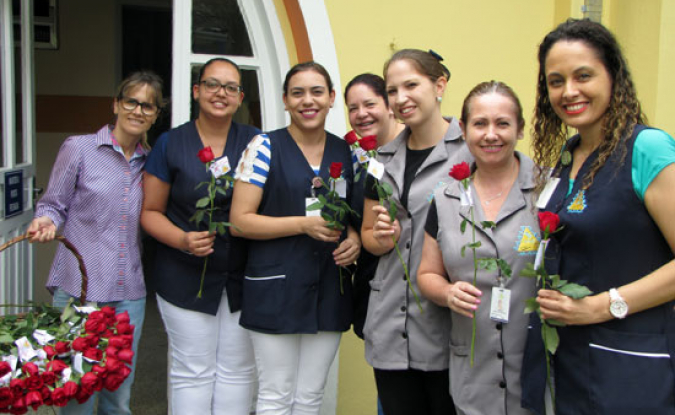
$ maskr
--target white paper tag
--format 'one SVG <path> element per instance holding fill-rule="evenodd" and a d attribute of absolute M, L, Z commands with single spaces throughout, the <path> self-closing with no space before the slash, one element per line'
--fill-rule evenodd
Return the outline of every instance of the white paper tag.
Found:
<path fill-rule="evenodd" d="M 491 306 L 490 311 L 490 319 L 496 321 L 504 323 L 508 323 L 509 315 L 511 293 L 509 289 L 498 287 L 493 287 L 492 290 Z"/>
<path fill-rule="evenodd" d="M 33 348 L 31 344 L 25 336 L 13 342 L 17 345 L 18 354 L 21 361 L 25 362 L 30 360 L 37 356 L 37 352 Z"/>
<path fill-rule="evenodd" d="M 539 209 L 544 209 L 548 203 L 553 193 L 557 187 L 561 178 L 553 177 L 548 179 L 546 184 L 539 197 L 535 206 Z"/>
<path fill-rule="evenodd" d="M 465 189 L 463 185 L 459 182 L 460 192 L 460 205 L 463 206 L 473 206 L 473 202 L 471 193 L 470 189 Z"/>
<path fill-rule="evenodd" d="M 347 194 L 347 181 L 341 178 L 335 181 L 335 190 L 340 198 L 346 198 Z"/>
<path fill-rule="evenodd" d="M 533 266 L 535 270 L 539 269 L 539 268 L 542 264 L 543 259 L 547 244 L 548 244 L 549 240 L 542 240 L 539 245 Z"/>
<path fill-rule="evenodd" d="M 36 340 L 41 346 L 44 346 L 50 342 L 55 339 L 55 337 L 51 335 L 44 330 L 38 329 L 37 329 L 33 332 L 33 336 Z"/>
<path fill-rule="evenodd" d="M 80 313 L 89 314 L 93 312 L 98 310 L 96 307 L 92 306 L 74 306 L 75 310 L 79 312 Z"/>
<path fill-rule="evenodd" d="M 360 148 L 354 149 L 354 153 L 359 163 L 362 165 L 368 162 L 370 159 L 366 151 L 359 147 Z"/>
<path fill-rule="evenodd" d="M 84 372 L 82 366 L 83 360 L 83 356 L 81 352 L 77 352 L 73 357 L 72 364 L 72 369 L 78 373 L 80 374 L 84 374 Z"/>
<path fill-rule="evenodd" d="M 62 382 L 66 382 L 69 381 L 72 373 L 72 370 L 69 366 L 62 371 L 61 376 Z"/>
<path fill-rule="evenodd" d="M 306 216 L 310 217 L 313 216 L 320 216 L 321 212 L 321 209 L 319 209 L 309 210 L 308 208 L 315 203 L 316 203 L 320 200 L 319 199 L 315 197 L 307 197 L 309 198 L 305 198 L 306 206 Z"/>
<path fill-rule="evenodd" d="M 210 170 L 216 179 L 229 172 L 231 169 L 227 156 L 226 156 L 214 162 L 210 166 Z"/>
<path fill-rule="evenodd" d="M 371 159 L 368 164 L 368 166 L 367 173 L 371 175 L 377 179 L 377 180 L 381 180 L 383 176 L 384 172 L 384 165 L 380 162 L 374 159 Z"/>

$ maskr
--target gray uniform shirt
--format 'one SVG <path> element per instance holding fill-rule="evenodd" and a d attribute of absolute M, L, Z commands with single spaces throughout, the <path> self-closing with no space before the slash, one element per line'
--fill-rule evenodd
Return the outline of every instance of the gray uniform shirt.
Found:
<path fill-rule="evenodd" d="M 510 265 L 513 272 L 512 277 L 505 281 L 505 287 L 511 291 L 509 323 L 498 323 L 490 319 L 490 307 L 493 287 L 497 286 L 498 271 L 478 270 L 477 285 L 482 293 L 481 302 L 476 314 L 477 325 L 474 366 L 470 367 L 470 353 L 472 329 L 472 319 L 453 312 L 450 342 L 450 388 L 458 414 L 525 415 L 531 413 L 520 406 L 521 389 L 520 372 L 525 344 L 529 314 L 524 314 L 525 299 L 535 295 L 535 280 L 518 276 L 527 262 L 534 262 L 540 236 L 537 216 L 533 206 L 532 194 L 534 186 L 533 175 L 534 164 L 527 156 L 517 153 L 520 160 L 520 169 L 517 179 L 495 219 L 496 228 L 489 230 L 482 229 L 480 222 L 485 220 L 480 201 L 472 184 L 470 188 L 475 205 L 476 240 L 482 244 L 477 250 L 477 258 L 491 257 L 505 259 Z M 467 249 L 464 258 L 460 255 L 461 246 L 471 242 L 471 228 L 469 222 L 464 233 L 459 232 L 463 217 L 470 221 L 469 207 L 460 205 L 460 183 L 454 179 L 448 186 L 435 192 L 435 200 L 438 216 L 438 229 L 437 242 L 442 253 L 445 270 L 452 282 L 463 281 L 472 282 L 474 268 L 471 250 Z"/>
<path fill-rule="evenodd" d="M 450 320 L 449 309 L 439 307 L 422 297 L 416 283 L 424 238 L 424 227 L 428 210 L 435 189 L 442 187 L 451 180 L 447 174 L 454 164 L 463 161 L 471 162 L 472 157 L 461 138 L 461 130 L 456 118 L 449 118 L 450 125 L 444 137 L 434 148 L 418 170 L 410 187 L 407 210 L 400 204 L 400 196 L 402 192 L 406 159 L 406 143 L 411 132 L 408 127 L 395 139 L 378 150 L 378 160 L 384 164 L 385 172 L 382 181 L 391 184 L 393 191 L 392 199 L 398 207 L 397 218 L 401 227 L 398 245 L 407 265 L 414 288 L 421 300 L 424 313 L 419 310 L 405 280 L 404 273 L 395 249 L 381 256 L 375 276 L 371 283 L 371 292 L 364 331 L 366 359 L 370 365 L 378 369 L 393 370 L 413 369 L 431 371 L 447 369 Z"/>

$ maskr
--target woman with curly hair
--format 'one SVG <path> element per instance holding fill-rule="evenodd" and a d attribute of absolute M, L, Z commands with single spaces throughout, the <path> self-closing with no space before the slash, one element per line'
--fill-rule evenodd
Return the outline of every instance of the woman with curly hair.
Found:
<path fill-rule="evenodd" d="M 533 141 L 535 162 L 542 166 L 555 166 L 549 178 L 547 172 L 540 172 L 538 186 L 542 193 L 537 205 L 560 216 L 562 229 L 554 234 L 546 252 L 546 267 L 549 274 L 559 274 L 562 279 L 587 286 L 593 294 L 581 299 L 573 299 L 553 290 L 539 290 L 537 298 L 543 317 L 567 324 L 559 329 L 560 343 L 553 360 L 557 414 L 625 414 L 646 413 L 675 414 L 675 259 L 675 164 L 675 141 L 665 132 L 648 127 L 640 106 L 626 61 L 614 36 L 603 25 L 586 20 L 569 20 L 547 35 L 539 47 L 539 72 Z M 536 321 L 530 333 L 523 371 L 524 405 L 542 412 L 544 380 L 541 367 L 533 368 L 533 362 L 544 362 L 533 357 L 544 352 Z M 577 129 L 577 134 L 566 140 L 569 127 Z"/>

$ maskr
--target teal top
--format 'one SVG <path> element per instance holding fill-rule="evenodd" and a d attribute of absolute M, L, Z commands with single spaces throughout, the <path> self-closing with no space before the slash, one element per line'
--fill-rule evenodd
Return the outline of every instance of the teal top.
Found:
<path fill-rule="evenodd" d="M 632 161 L 632 177 L 633 187 L 640 200 L 644 200 L 644 194 L 651 183 L 665 167 L 675 162 L 675 140 L 667 133 L 661 130 L 653 129 L 646 129 L 639 133 L 635 140 Z M 574 184 L 574 180 L 570 178 L 568 192 L 568 196 L 571 192 Z"/>

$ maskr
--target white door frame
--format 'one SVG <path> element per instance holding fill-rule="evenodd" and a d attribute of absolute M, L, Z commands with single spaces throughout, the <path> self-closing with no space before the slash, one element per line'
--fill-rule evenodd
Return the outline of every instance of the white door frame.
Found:
<path fill-rule="evenodd" d="M 24 233 L 33 216 L 33 180 L 35 176 L 34 162 L 35 158 L 35 110 L 33 44 L 33 14 L 32 0 L 21 0 L 20 32 L 21 36 L 21 90 L 22 104 L 21 137 L 16 136 L 15 68 L 12 1 L 0 1 L 0 49 L 3 53 L 0 57 L 1 73 L 0 79 L 2 98 L 2 134 L 3 158 L 0 165 L 0 243 Z M 33 253 L 30 245 L 22 244 L 8 249 L 0 254 L 0 304 L 24 304 L 33 297 Z M 9 218 L 5 218 L 5 172 L 21 171 L 23 183 L 23 211 Z M 16 162 L 16 139 L 21 139 L 24 151 L 25 161 Z M 17 313 L 20 308 L 0 308 L 0 315 Z"/>
<path fill-rule="evenodd" d="M 243 70 L 255 70 L 258 78 L 261 102 L 262 130 L 278 129 L 286 124 L 283 103 L 281 97 L 282 77 L 290 67 L 282 30 L 272 0 L 238 0 L 238 4 L 247 28 L 252 47 L 253 57 L 226 55 L 194 54 L 191 50 L 192 40 L 192 0 L 173 0 L 173 56 L 172 79 L 172 128 L 190 120 L 191 82 L 191 65 L 204 63 L 215 57 L 226 57 L 239 65 Z"/>

